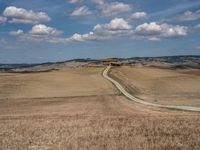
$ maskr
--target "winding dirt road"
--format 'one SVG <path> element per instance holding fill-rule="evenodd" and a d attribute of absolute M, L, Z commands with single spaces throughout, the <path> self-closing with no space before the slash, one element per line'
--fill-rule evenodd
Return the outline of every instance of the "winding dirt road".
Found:
<path fill-rule="evenodd" d="M 114 84 L 121 93 L 126 97 L 131 100 L 144 105 L 156 107 L 162 108 L 173 109 L 188 111 L 193 111 L 200 112 L 200 108 L 198 107 L 182 106 L 166 105 L 157 104 L 144 101 L 140 99 L 135 97 L 126 91 L 122 85 L 118 82 L 112 78 L 108 76 L 108 72 L 111 68 L 111 66 L 108 66 L 103 72 L 103 77 L 105 78 Z"/>

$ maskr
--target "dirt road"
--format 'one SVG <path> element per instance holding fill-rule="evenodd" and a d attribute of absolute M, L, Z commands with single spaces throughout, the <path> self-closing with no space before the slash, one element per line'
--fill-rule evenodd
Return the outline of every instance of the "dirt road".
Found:
<path fill-rule="evenodd" d="M 168 105 L 164 105 L 158 104 L 147 102 L 135 97 L 126 91 L 120 83 L 108 76 L 108 72 L 111 68 L 111 66 L 109 66 L 104 70 L 103 74 L 104 78 L 105 78 L 113 83 L 117 88 L 125 97 L 129 98 L 129 99 L 141 104 L 149 106 L 158 107 L 160 108 L 175 109 L 189 111 L 193 111 L 200 112 L 200 108 L 198 107 L 181 106 Z"/>

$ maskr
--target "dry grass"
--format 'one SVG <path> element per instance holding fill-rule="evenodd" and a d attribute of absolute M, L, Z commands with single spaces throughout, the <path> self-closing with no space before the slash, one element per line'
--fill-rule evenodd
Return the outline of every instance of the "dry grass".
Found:
<path fill-rule="evenodd" d="M 199 77 L 200 70 L 189 70 L 179 71 L 163 69 L 152 68 L 144 67 L 119 67 L 121 68 L 116 68 L 112 70 L 111 74 L 118 78 L 119 79 L 127 86 L 129 86 L 130 90 L 138 97 L 139 97 L 147 101 L 151 101 L 151 102 L 164 104 L 181 105 L 196 106 L 200 106 L 200 75 Z"/>
<path fill-rule="evenodd" d="M 15 106 L 8 105 L 0 108 L 1 115 L 0 118 L 0 149 L 36 149 L 50 149 L 54 150 L 59 149 L 107 149 L 111 150 L 120 149 L 200 149 L 200 126 L 200 115 L 196 113 L 180 112 L 146 108 L 135 104 L 127 100 L 123 97 L 117 96 L 96 96 L 94 97 L 85 97 L 81 98 L 77 97 L 65 99 L 61 98 L 45 100 L 43 99 L 37 99 L 18 102 L 15 102 Z M 9 109 L 6 114 L 6 109 Z"/>
<path fill-rule="evenodd" d="M 112 94 L 117 92 L 111 83 L 103 79 L 100 73 L 104 68 L 77 68 L 71 69 L 73 68 L 69 68 L 62 70 L 49 72 L 31 73 L 0 73 L 0 99 L 13 98 L 22 98 L 55 97 L 79 96 L 95 95 L 98 91 L 98 95 L 107 94 Z"/>
<path fill-rule="evenodd" d="M 33 150 L 78 150 L 92 149 L 99 150 L 105 149 L 112 150 L 123 149 L 127 150 L 132 149 L 145 149 L 149 150 L 164 149 L 200 149 L 200 114 L 187 112 L 173 111 L 162 109 L 145 107 L 134 103 L 121 96 L 109 95 L 104 95 L 100 92 L 96 91 L 95 96 L 76 96 L 70 97 L 70 94 L 65 97 L 56 98 L 52 97 L 40 98 L 35 97 L 31 98 L 4 98 L 0 99 L 0 149 L 22 150 L 26 149 Z M 92 80 L 87 82 L 97 87 L 90 88 L 94 91 L 98 89 L 102 89 L 106 94 L 115 93 L 114 87 L 105 81 L 101 76 L 101 69 L 97 69 L 91 70 L 72 70 L 65 72 L 57 72 L 45 73 L 37 78 L 29 78 L 39 74 L 19 74 L 12 78 L 8 76 L 10 84 L 16 80 L 19 86 L 22 81 L 21 76 L 25 76 L 23 83 L 30 86 L 33 81 L 36 87 L 44 86 L 46 88 L 45 84 L 51 84 L 56 83 L 58 89 L 63 89 L 57 85 L 62 85 L 61 81 L 54 78 L 62 76 L 63 82 L 76 83 L 75 85 L 70 86 L 66 84 L 66 90 L 74 91 L 75 87 L 82 91 L 88 91 L 81 84 L 86 84 L 83 78 L 88 79 L 90 76 Z M 71 81 L 63 77 L 67 74 Z M 81 85 L 76 81 L 79 76 Z M 21 86 L 21 91 L 28 90 Z M 48 89 L 40 89 L 45 92 Z M 38 95 L 37 91 L 31 90 L 34 92 Z M 39 85 L 34 81 L 37 80 Z M 107 90 L 111 87 L 111 91 Z M 25 79 L 28 79 L 27 84 Z M 15 94 L 11 93 L 12 97 Z M 45 74 L 47 78 L 45 81 Z M 54 89 L 59 92 L 55 87 Z M 3 78 L 1 74 L 1 80 Z M 24 96 L 21 92 L 20 94 Z"/>

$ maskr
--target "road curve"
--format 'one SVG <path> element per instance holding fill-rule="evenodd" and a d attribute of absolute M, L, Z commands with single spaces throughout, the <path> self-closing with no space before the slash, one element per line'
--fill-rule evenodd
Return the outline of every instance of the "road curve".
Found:
<path fill-rule="evenodd" d="M 200 112 L 200 108 L 198 107 L 182 106 L 166 105 L 157 104 L 144 101 L 140 99 L 135 97 L 125 90 L 123 86 L 118 82 L 112 78 L 108 76 L 108 72 L 111 68 L 111 66 L 108 66 L 103 72 L 103 77 L 105 78 L 114 84 L 117 88 L 123 95 L 129 99 L 141 104 L 149 106 L 157 107 L 161 108 L 174 109 L 187 111 L 191 111 Z"/>

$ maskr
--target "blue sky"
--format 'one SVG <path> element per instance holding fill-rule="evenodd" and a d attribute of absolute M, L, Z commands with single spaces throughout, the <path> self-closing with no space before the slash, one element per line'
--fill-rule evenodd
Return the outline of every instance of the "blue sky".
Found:
<path fill-rule="evenodd" d="M 77 58 L 94 58 L 123 57 L 181 55 L 200 55 L 200 0 L 170 0 L 166 1 L 160 0 L 56 0 L 52 1 L 46 0 L 0 0 L 0 63 L 38 63 L 45 62 L 60 61 Z"/>

